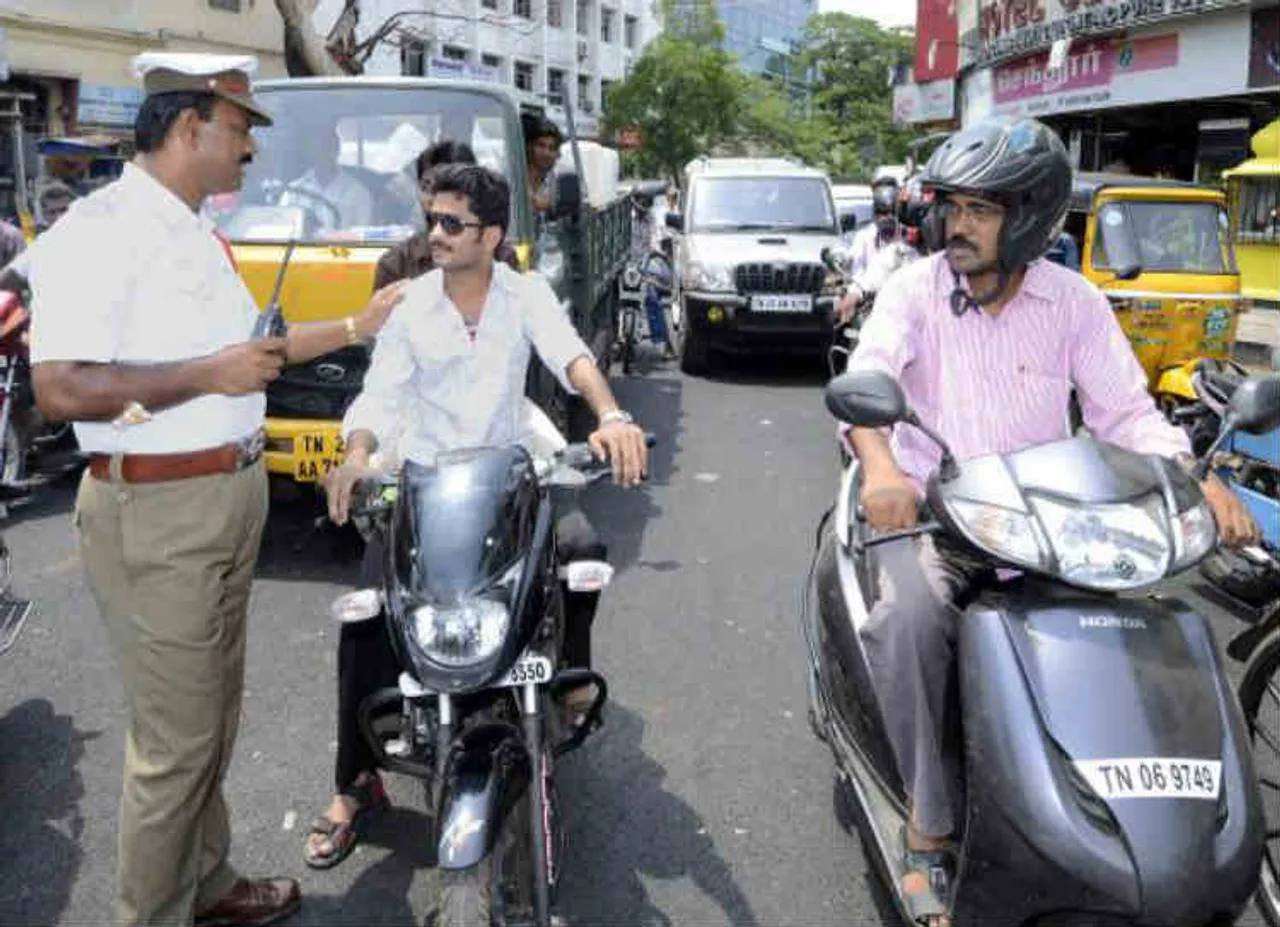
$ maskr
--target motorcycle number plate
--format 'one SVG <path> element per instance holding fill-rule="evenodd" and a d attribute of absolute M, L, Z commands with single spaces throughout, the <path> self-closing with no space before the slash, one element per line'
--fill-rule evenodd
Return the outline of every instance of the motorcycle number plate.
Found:
<path fill-rule="evenodd" d="M 535 654 L 525 653 L 510 667 L 506 674 L 493 684 L 495 688 L 518 687 L 531 684 L 544 684 L 550 682 L 552 675 L 552 663 L 547 657 Z"/>
<path fill-rule="evenodd" d="M 1119 758 L 1121 759 L 1075 760 L 1075 766 L 1102 799 L 1109 801 L 1144 798 L 1169 798 L 1217 800 L 1221 785 L 1221 762 L 1216 760 L 1177 758 Z"/>

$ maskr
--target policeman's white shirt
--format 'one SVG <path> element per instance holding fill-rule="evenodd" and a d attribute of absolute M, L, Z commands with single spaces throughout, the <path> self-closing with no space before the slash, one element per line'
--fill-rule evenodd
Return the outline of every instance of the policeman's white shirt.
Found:
<path fill-rule="evenodd" d="M 540 274 L 521 275 L 500 262 L 494 264 L 491 286 L 473 338 L 457 308 L 444 290 L 444 271 L 437 269 L 414 279 L 405 289 L 403 298 L 378 335 L 362 392 L 347 410 L 342 433 L 349 437 L 355 430 L 370 430 L 378 440 L 380 451 L 430 466 L 440 452 L 483 446 L 503 446 L 521 442 L 525 438 L 523 409 L 527 370 L 532 350 L 568 391 L 575 392 L 566 371 L 574 359 L 592 356 L 546 279 Z"/>
<path fill-rule="evenodd" d="M 319 181 L 314 169 L 309 170 L 298 179 L 290 183 L 290 187 L 313 191 L 335 206 L 339 213 L 339 227 L 344 228 L 367 226 L 372 223 L 373 203 L 371 195 L 364 185 L 339 166 L 327 184 Z M 304 193 L 298 194 L 286 191 L 281 197 L 279 205 L 303 207 L 315 213 L 323 227 L 331 227 L 334 220 L 332 212 Z"/>
<path fill-rule="evenodd" d="M 259 311 L 214 233 L 214 226 L 142 169 L 127 163 L 120 179 L 81 199 L 29 248 L 28 278 L 33 292 L 31 363 L 62 361 L 141 365 L 178 362 L 205 356 L 249 339 Z M 109 422 L 76 422 L 75 431 L 82 450 L 101 453 L 173 453 L 204 449 L 247 438 L 263 425 L 266 398 L 260 394 L 238 397 L 206 395 L 162 411 L 151 410 L 151 421 L 118 429 Z"/>

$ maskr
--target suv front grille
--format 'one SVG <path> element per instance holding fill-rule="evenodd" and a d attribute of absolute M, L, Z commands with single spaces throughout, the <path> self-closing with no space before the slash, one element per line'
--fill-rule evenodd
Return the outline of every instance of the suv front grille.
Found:
<path fill-rule="evenodd" d="M 285 368 L 280 377 L 268 386 L 266 393 L 268 416 L 286 418 L 317 419 L 340 419 L 361 389 L 370 359 L 370 350 L 362 345 L 341 349 L 313 360 L 306 364 Z"/>
<path fill-rule="evenodd" d="M 826 271 L 822 264 L 773 262 L 743 264 L 738 266 L 735 275 L 738 291 L 743 294 L 809 294 L 816 295 L 821 292 L 826 276 Z"/>

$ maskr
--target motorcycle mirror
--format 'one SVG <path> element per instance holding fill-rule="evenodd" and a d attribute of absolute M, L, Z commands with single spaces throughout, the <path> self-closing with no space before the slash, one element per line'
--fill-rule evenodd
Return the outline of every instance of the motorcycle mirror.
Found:
<path fill-rule="evenodd" d="M 849 251 L 843 247 L 824 247 L 821 252 L 821 259 L 824 265 L 831 271 L 838 274 L 845 274 L 850 266 L 852 257 Z"/>
<path fill-rule="evenodd" d="M 665 217 L 665 223 L 667 227 L 676 231 L 683 231 L 683 218 L 681 214 L 670 210 Z"/>
<path fill-rule="evenodd" d="M 824 393 L 827 408 L 836 418 L 856 427 L 873 428 L 889 426 L 908 419 L 910 415 L 904 395 L 898 383 L 885 372 L 877 370 L 846 372 L 829 382 Z"/>
<path fill-rule="evenodd" d="M 1142 266 L 1137 263 L 1132 263 L 1119 268 L 1115 273 L 1115 279 L 1122 281 L 1130 281 L 1135 280 L 1142 274 L 1143 270 Z"/>
<path fill-rule="evenodd" d="M 1237 429 L 1253 435 L 1259 435 L 1280 428 L 1280 373 L 1248 378 L 1241 383 L 1232 394 L 1228 407 L 1228 418 Z"/>

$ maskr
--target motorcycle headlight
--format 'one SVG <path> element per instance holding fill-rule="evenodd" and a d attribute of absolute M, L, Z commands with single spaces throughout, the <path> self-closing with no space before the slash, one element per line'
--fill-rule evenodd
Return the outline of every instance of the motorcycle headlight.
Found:
<path fill-rule="evenodd" d="M 1213 548 L 1217 541 L 1216 523 L 1211 510 L 1206 502 L 1179 513 L 1174 522 L 1175 563 L 1173 569 L 1178 570 L 1194 564 L 1204 557 Z"/>
<path fill-rule="evenodd" d="M 624 287 L 628 289 L 637 289 L 641 286 L 642 280 L 642 276 L 638 267 L 634 264 L 629 263 L 623 271 L 622 280 Z"/>
<path fill-rule="evenodd" d="M 720 292 L 730 292 L 735 290 L 733 276 L 729 267 L 724 265 L 696 262 L 691 262 L 686 266 L 684 284 L 687 289 Z"/>
<path fill-rule="evenodd" d="M 956 499 L 946 502 L 951 514 L 973 541 L 981 547 L 1014 563 L 1036 569 L 1043 569 L 1047 566 L 1045 553 L 1033 519 L 1024 513 L 1007 508 L 964 500 Z"/>
<path fill-rule="evenodd" d="M 477 663 L 493 655 L 502 646 L 510 621 L 509 610 L 505 604 L 490 599 L 477 598 L 464 601 L 458 605 L 446 607 L 428 604 L 417 607 L 412 614 L 413 632 L 420 647 L 429 658 L 447 666 L 462 666 Z"/>
<path fill-rule="evenodd" d="M 538 260 L 536 269 L 546 278 L 553 288 L 561 283 L 565 270 L 565 255 L 556 236 L 548 233 L 543 235 L 538 242 Z"/>
<path fill-rule="evenodd" d="M 1154 495 L 1138 502 L 1120 504 L 1068 505 L 1032 495 L 1031 503 L 1042 523 L 1058 562 L 1058 574 L 1067 581 L 1080 586 L 1109 591 L 1138 588 L 1158 581 L 1168 572 L 1172 552 L 1165 526 L 1165 507 L 1161 497 Z"/>

